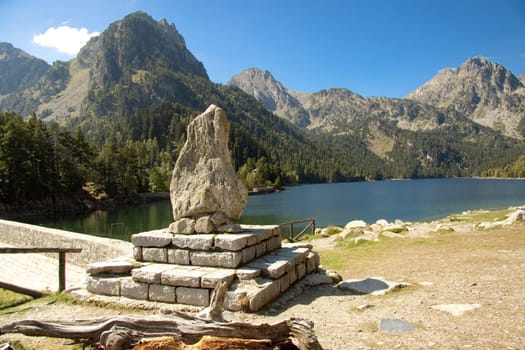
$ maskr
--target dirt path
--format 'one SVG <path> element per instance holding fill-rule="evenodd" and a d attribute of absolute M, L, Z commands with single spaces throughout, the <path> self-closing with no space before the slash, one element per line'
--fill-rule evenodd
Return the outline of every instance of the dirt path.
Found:
<path fill-rule="evenodd" d="M 525 349 L 525 222 L 483 230 L 475 229 L 476 223 L 448 218 L 438 223 L 414 224 L 404 238 L 381 238 L 378 242 L 361 244 L 348 248 L 354 238 L 341 241 L 332 237 L 312 243 L 320 253 L 322 264 L 335 269 L 346 279 L 381 276 L 387 279 L 411 283 L 408 287 L 381 296 L 355 295 L 341 291 L 330 285 L 309 288 L 285 305 L 278 300 L 257 314 L 228 314 L 227 316 L 247 321 L 270 322 L 292 317 L 308 318 L 314 322 L 316 334 L 325 349 Z M 46 319 L 54 318 L 79 319 L 120 314 L 135 311 L 56 303 L 49 305 L 40 305 L 23 313 L 0 313 L 0 324 L 23 318 Z M 378 329 L 378 323 L 384 319 L 401 319 L 416 327 L 415 331 L 399 334 L 392 334 Z M 446 304 L 458 304 L 471 305 L 474 309 L 458 316 L 434 307 Z M 32 339 L 35 349 L 58 349 L 64 341 Z M 0 343 L 9 337 L 1 336 Z M 139 312 L 159 312 L 143 310 Z"/>

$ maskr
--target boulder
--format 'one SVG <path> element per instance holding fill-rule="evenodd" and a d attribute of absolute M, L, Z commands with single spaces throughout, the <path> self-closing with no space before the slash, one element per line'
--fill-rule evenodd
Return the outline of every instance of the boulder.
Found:
<path fill-rule="evenodd" d="M 219 211 L 225 214 L 228 219 L 235 221 L 239 219 L 246 205 L 248 192 L 244 185 L 239 180 L 231 162 L 231 156 L 228 149 L 229 129 L 230 125 L 223 109 L 211 104 L 204 113 L 198 116 L 187 126 L 187 141 L 183 147 L 174 167 L 170 188 L 170 197 L 175 221 L 185 217 L 191 217 L 206 214 L 213 214 Z"/>
<path fill-rule="evenodd" d="M 174 234 L 180 233 L 183 234 L 191 234 L 195 232 L 194 227 L 195 229 L 195 221 L 194 219 L 186 218 L 182 218 L 170 224 L 168 231 Z"/>
<path fill-rule="evenodd" d="M 362 220 L 352 220 L 345 225 L 345 230 L 355 229 L 356 228 L 364 228 L 368 226 L 366 222 Z"/>
<path fill-rule="evenodd" d="M 358 279 L 348 280 L 342 281 L 336 285 L 336 288 L 349 291 L 354 293 L 363 294 L 382 295 L 394 289 L 399 289 L 408 286 L 407 283 L 391 281 L 386 280 L 380 277 L 371 277 L 373 278 Z"/>

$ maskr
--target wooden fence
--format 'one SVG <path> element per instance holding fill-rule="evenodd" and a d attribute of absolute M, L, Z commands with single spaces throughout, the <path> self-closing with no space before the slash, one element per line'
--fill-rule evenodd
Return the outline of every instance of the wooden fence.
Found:
<path fill-rule="evenodd" d="M 290 228 L 288 234 L 287 232 L 287 237 L 290 241 L 294 241 L 301 237 L 304 234 L 310 229 L 311 230 L 311 234 L 314 235 L 316 227 L 314 218 L 310 218 L 306 219 L 294 221 L 279 224 L 280 228 L 286 227 Z M 294 225 L 305 224 L 306 222 L 307 224 L 299 233 L 295 234 L 294 231 Z"/>
<path fill-rule="evenodd" d="M 0 247 L 0 254 L 10 254 L 33 253 L 58 253 L 59 260 L 58 263 L 58 278 L 59 282 L 58 291 L 61 292 L 66 289 L 66 253 L 80 253 L 82 250 L 82 248 L 48 248 L 34 247 L 30 248 L 12 247 Z M 26 290 L 26 293 L 30 290 Z M 3 284 L 6 286 L 8 284 Z"/>

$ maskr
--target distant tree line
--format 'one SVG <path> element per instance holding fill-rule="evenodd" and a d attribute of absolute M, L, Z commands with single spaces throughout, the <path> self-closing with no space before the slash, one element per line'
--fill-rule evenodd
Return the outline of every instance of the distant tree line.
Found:
<path fill-rule="evenodd" d="M 46 124 L 33 115 L 25 120 L 17 114 L 8 112 L 0 115 L 0 199 L 4 205 L 15 207 L 24 205 L 28 202 L 68 197 L 87 192 L 112 198 L 150 191 L 168 191 L 173 166 L 185 141 L 187 123 L 199 113 L 186 106 L 175 103 L 163 103 L 143 110 L 128 117 L 115 120 L 99 119 L 95 123 L 66 128 L 54 123 Z M 257 116 L 269 112 L 255 109 L 257 105 L 242 101 L 230 104 L 228 116 L 231 122 L 229 145 L 234 166 L 241 180 L 248 188 L 287 185 L 297 183 L 356 181 L 404 178 L 471 176 L 525 177 L 525 155 L 522 143 L 484 135 L 467 143 L 460 131 L 441 130 L 397 135 L 393 149 L 382 159 L 369 151 L 365 142 L 353 135 L 329 136 L 316 133 L 307 133 L 294 128 L 287 122 L 277 119 L 270 120 L 281 124 L 276 128 L 265 127 L 266 120 Z M 242 108 L 235 103 L 248 103 Z M 355 134 L 366 131 L 355 129 Z M 386 124 L 384 133 L 390 132 Z"/>

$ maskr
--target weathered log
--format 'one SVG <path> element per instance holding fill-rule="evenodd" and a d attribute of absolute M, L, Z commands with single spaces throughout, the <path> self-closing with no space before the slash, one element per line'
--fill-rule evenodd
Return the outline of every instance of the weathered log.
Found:
<path fill-rule="evenodd" d="M 205 335 L 216 337 L 248 339 L 268 339 L 274 344 L 282 343 L 291 338 L 300 350 L 320 350 L 321 347 L 313 331 L 313 323 L 307 320 L 294 318 L 270 324 L 254 324 L 238 322 L 227 323 L 209 322 L 196 318 L 188 317 L 128 315 L 109 318 L 68 322 L 70 321 L 47 321 L 27 320 L 19 321 L 0 327 L 0 334 L 19 333 L 30 336 L 41 336 L 71 339 L 89 344 L 99 344 L 105 349 L 126 349 L 144 338 L 164 336 L 171 336 L 187 344 L 192 344 L 197 342 Z"/>
<path fill-rule="evenodd" d="M 192 344 L 185 344 L 178 340 L 171 337 L 163 337 L 141 341 L 133 347 L 133 350 L 226 350 L 275 350 L 275 348 L 271 341 L 267 340 L 256 340 L 233 338 L 227 338 L 204 336 L 198 343 Z M 288 347 L 285 349 L 292 349 Z"/>

